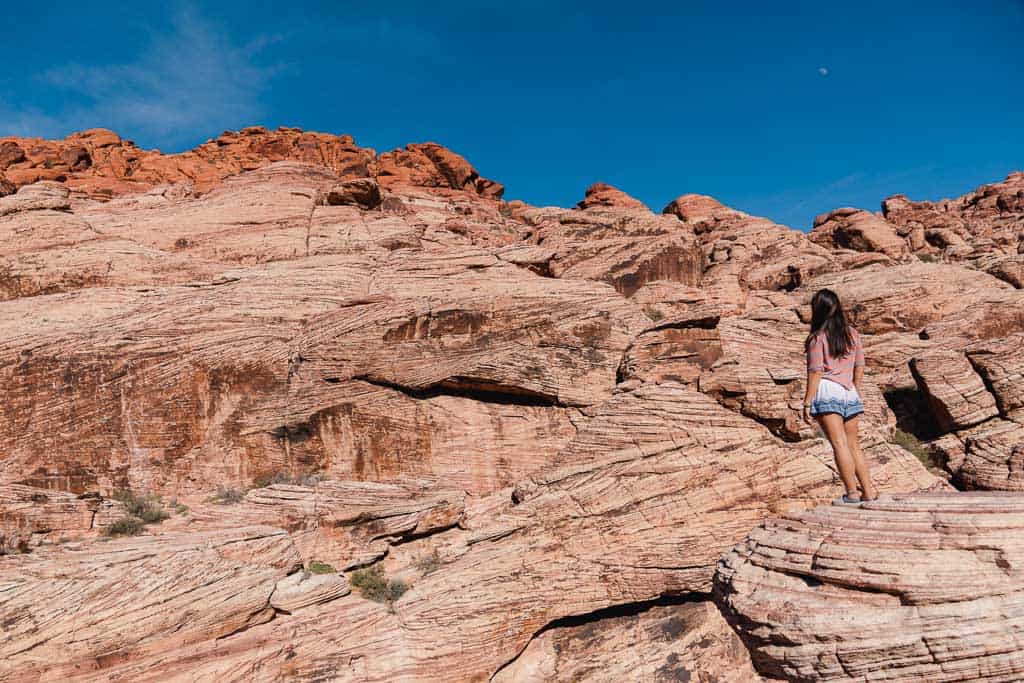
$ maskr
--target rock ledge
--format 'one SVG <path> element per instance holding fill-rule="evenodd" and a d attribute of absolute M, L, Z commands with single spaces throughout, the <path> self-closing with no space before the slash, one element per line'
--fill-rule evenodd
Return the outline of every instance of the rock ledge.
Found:
<path fill-rule="evenodd" d="M 1018 495 L 983 492 L 907 494 L 867 504 L 861 509 L 823 507 L 793 516 L 764 522 L 720 561 L 715 578 L 715 601 L 748 646 L 756 668 L 764 676 L 793 681 L 885 680 L 890 681 L 1012 681 L 1024 678 L 1024 497 Z"/>

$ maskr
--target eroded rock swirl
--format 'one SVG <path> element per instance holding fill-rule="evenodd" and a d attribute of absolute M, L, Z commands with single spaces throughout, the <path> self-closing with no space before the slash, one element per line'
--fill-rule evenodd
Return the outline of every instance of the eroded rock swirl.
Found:
<path fill-rule="evenodd" d="M 765 522 L 721 560 L 715 579 L 715 599 L 746 642 L 760 673 L 792 681 L 886 680 L 891 681 L 1017 681 L 1024 675 L 1024 653 L 1021 637 L 1024 626 L 1024 540 L 1024 500 L 1010 493 L 981 492 L 966 494 L 906 494 L 867 504 L 861 509 L 823 508 Z"/>
<path fill-rule="evenodd" d="M 1024 298 L 1019 270 L 1024 218 L 1019 173 L 950 202 L 930 203 L 892 196 L 878 214 L 842 208 L 820 217 L 810 235 L 688 193 L 656 213 L 619 189 L 597 182 L 573 209 L 501 200 L 503 189 L 454 152 L 428 142 L 378 154 L 346 136 L 254 127 L 224 134 L 180 155 L 142 150 L 110 131 L 95 128 L 60 140 L 0 139 L 0 679 L 139 681 L 671 681 L 1020 679 L 1020 491 L 1024 491 Z M 893 498 L 856 511 L 825 507 L 841 490 L 830 450 L 818 430 L 800 419 L 809 297 L 826 285 L 840 292 L 867 348 L 862 441 L 879 487 Z"/>

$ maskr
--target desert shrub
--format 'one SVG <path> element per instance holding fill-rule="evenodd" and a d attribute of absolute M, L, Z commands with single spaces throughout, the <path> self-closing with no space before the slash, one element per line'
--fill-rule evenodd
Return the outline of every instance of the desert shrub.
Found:
<path fill-rule="evenodd" d="M 388 600 L 389 604 L 396 601 L 409 590 L 411 586 L 405 582 L 400 580 L 391 580 L 388 585 Z"/>
<path fill-rule="evenodd" d="M 136 517 L 146 524 L 161 522 L 169 517 L 168 513 L 163 509 L 160 498 L 154 494 L 137 495 L 129 490 L 115 492 L 112 497 L 124 504 L 129 516 Z"/>
<path fill-rule="evenodd" d="M 352 587 L 358 589 L 363 598 L 379 602 L 386 602 L 388 593 L 388 582 L 381 567 L 378 565 L 368 568 L 359 570 L 353 573 L 350 578 L 350 583 Z"/>
<path fill-rule="evenodd" d="M 429 574 L 439 569 L 442 563 L 437 549 L 434 549 L 432 553 L 428 555 L 422 555 L 416 558 L 413 564 L 424 575 Z"/>
<path fill-rule="evenodd" d="M 350 585 L 358 590 L 363 598 L 386 604 L 391 608 L 396 601 L 411 587 L 402 580 L 388 580 L 380 566 L 376 565 L 371 567 L 354 572 L 350 578 Z"/>
<path fill-rule="evenodd" d="M 657 322 L 664 318 L 664 314 L 658 309 L 652 306 L 648 306 L 644 308 L 644 312 L 649 319 L 654 322 Z"/>
<path fill-rule="evenodd" d="M 212 498 L 212 501 L 224 505 L 231 505 L 239 503 L 245 498 L 244 492 L 234 487 L 226 487 L 220 486 L 217 492 Z"/>
<path fill-rule="evenodd" d="M 127 536 L 141 534 L 145 527 L 145 523 L 142 519 L 132 516 L 127 516 L 113 522 L 104 529 L 104 533 L 108 536 L 112 537 L 117 536 Z"/>
<path fill-rule="evenodd" d="M 336 573 L 335 569 L 332 565 L 316 560 L 310 562 L 308 571 L 312 574 L 329 574 Z"/>
<path fill-rule="evenodd" d="M 927 253 L 919 253 L 918 256 L 919 260 L 923 262 L 930 263 L 938 262 L 939 258 L 935 254 Z"/>
<path fill-rule="evenodd" d="M 913 434 L 897 427 L 892 442 L 913 454 L 923 464 L 927 467 L 939 467 L 940 465 L 936 460 L 930 450 L 922 443 L 920 439 Z"/>

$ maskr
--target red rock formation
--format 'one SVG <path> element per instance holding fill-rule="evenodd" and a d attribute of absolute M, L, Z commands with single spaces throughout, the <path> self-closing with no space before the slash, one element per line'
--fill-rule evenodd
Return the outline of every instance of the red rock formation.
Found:
<path fill-rule="evenodd" d="M 371 178 L 359 178 L 346 181 L 334 187 L 327 193 L 326 200 L 327 205 L 350 205 L 365 209 L 373 209 L 380 205 L 383 199 L 378 183 Z"/>
<path fill-rule="evenodd" d="M 61 609 L 34 614 L 34 628 L 47 635 L 47 664 L 54 673 L 82 665 L 111 677 L 162 676 L 173 670 L 181 677 L 246 675 L 310 677 L 326 667 L 340 677 L 357 659 L 362 680 L 431 679 L 442 669 L 451 680 L 484 679 L 516 658 L 541 627 L 564 617 L 596 613 L 616 605 L 648 602 L 663 594 L 707 592 L 716 558 L 766 515 L 815 504 L 832 497 L 837 476 L 822 457 L 778 443 L 763 427 L 678 384 L 663 383 L 620 394 L 605 402 L 547 468 L 520 482 L 511 501 L 507 490 L 463 508 L 461 498 L 430 492 L 431 502 L 417 499 L 408 487 L 360 487 L 328 482 L 312 491 L 286 486 L 251 493 L 242 507 L 224 506 L 214 522 L 202 509 L 184 532 L 149 536 L 104 547 L 83 546 L 75 558 L 72 606 L 109 622 L 115 613 L 148 613 L 153 597 L 166 596 L 157 615 L 130 629 L 107 629 L 74 647 L 68 642 L 72 615 Z M 292 616 L 275 614 L 280 605 L 307 603 L 294 598 L 297 568 L 316 554 L 355 550 L 352 540 L 386 539 L 408 533 L 382 564 L 390 577 L 400 577 L 413 587 L 386 608 L 353 594 L 338 598 L 344 587 L 307 586 L 308 600 L 331 599 L 329 610 L 305 606 Z M 936 483 L 910 456 L 897 454 L 874 463 L 880 480 L 893 487 L 915 488 Z M 675 625 L 669 637 L 676 648 L 709 636 L 703 648 L 721 652 L 723 636 L 714 621 Z M 31 580 L 19 583 L 12 606 L 17 609 L 33 595 L 49 595 L 60 587 L 43 584 L 58 558 L 47 557 Z M 21 617 L 0 671 L 40 666 L 16 645 L 32 638 L 27 617 Z M 197 615 L 170 641 L 167 629 L 183 618 L 184 596 L 195 590 L 209 599 L 189 603 Z M 158 580 L 127 591 L 86 593 L 87 586 L 129 582 L 130 587 L 154 573 Z M 252 525 L 254 516 L 286 526 L 296 539 Z M 684 669 L 711 655 L 692 649 L 681 665 Z M 24 574 L 27 563 L 10 566 L 11 576 Z M 103 658 L 97 654 L 117 651 L 122 656 Z M 114 571 L 101 571 L 119 557 Z M 434 529 L 434 538 L 417 538 Z"/>
<path fill-rule="evenodd" d="M 597 182 L 588 187 L 585 193 L 585 198 L 578 203 L 577 207 L 581 209 L 600 208 L 647 209 L 644 204 L 619 189 L 605 183 Z"/>
<path fill-rule="evenodd" d="M 72 538 L 77 539 L 98 534 L 103 528 L 124 514 L 124 508 L 120 503 L 89 494 L 80 496 L 60 491 L 46 491 L 32 487 L 3 483 L 0 487 L 0 556 L 18 552 L 28 552 L 46 540 L 61 542 Z"/>
<path fill-rule="evenodd" d="M 745 648 L 710 601 L 667 606 L 658 606 L 632 615 L 610 617 L 578 625 L 560 626 L 546 630 L 531 642 L 527 648 L 515 661 L 492 678 L 496 683 L 517 683 L 521 681 L 613 680 L 618 681 L 669 681 L 706 680 L 721 683 L 751 683 L 762 680 L 754 671 Z"/>
<path fill-rule="evenodd" d="M 218 137 L 181 154 L 164 154 L 157 150 L 143 150 L 109 130 L 95 129 L 74 133 L 60 141 L 10 137 L 0 138 L 0 170 L 14 188 L 44 180 L 65 181 L 69 189 L 98 199 L 145 191 L 159 185 L 190 181 L 197 192 L 206 193 L 229 176 L 261 168 L 280 161 L 295 161 L 329 168 L 343 178 L 379 177 L 386 186 L 399 182 L 414 185 L 472 191 L 486 197 L 499 198 L 503 190 L 499 184 L 481 177 L 465 159 L 445 148 L 433 143 L 414 145 L 378 156 L 373 150 L 358 147 L 351 136 L 306 132 L 296 128 L 281 127 L 274 131 L 254 125 L 237 132 L 227 131 Z"/>
<path fill-rule="evenodd" d="M 879 217 L 866 211 L 850 208 L 841 208 L 815 218 L 813 228 L 809 235 L 810 239 L 819 244 L 860 251 L 879 252 L 891 257 L 898 257 L 906 253 L 909 248 L 895 227 Z"/>
<path fill-rule="evenodd" d="M 964 354 L 952 351 L 936 351 L 911 359 L 910 365 L 921 390 L 927 395 L 940 428 L 944 431 L 951 431 L 973 426 L 999 414 L 995 398 L 986 388 L 981 377 L 977 374 Z"/>
<path fill-rule="evenodd" d="M 426 187 L 440 187 L 473 192 L 481 196 L 496 199 L 502 196 L 504 188 L 499 183 L 480 177 L 476 170 L 462 157 L 435 143 L 409 145 L 403 150 L 396 150 L 380 155 L 378 162 L 378 176 L 383 184 L 390 185 L 401 183 Z"/>
<path fill-rule="evenodd" d="M 0 647 L 0 674 L 28 679 L 43 676 L 66 679 L 76 675 L 101 676 L 100 672 L 125 661 L 223 637 L 273 619 L 275 611 L 271 603 L 277 584 L 302 567 L 287 532 L 267 527 L 242 527 L 203 534 L 148 536 L 85 544 L 75 549 L 55 549 L 3 559 L 0 578 L 6 589 L 2 608 L 6 634 Z"/>
<path fill-rule="evenodd" d="M 940 260 L 967 263 L 1007 282 L 1019 289 L 1024 285 L 1024 173 L 1012 173 L 1004 181 L 983 186 L 956 199 L 935 202 L 910 200 L 904 195 L 893 195 L 882 202 L 882 218 L 855 209 L 839 209 L 816 219 L 811 239 L 826 246 L 880 252 L 892 256 L 908 251 L 918 255 L 923 260 Z"/>
<path fill-rule="evenodd" d="M 716 559 L 766 517 L 812 507 L 836 496 L 839 482 L 828 444 L 798 416 L 803 388 L 807 302 L 821 285 L 839 288 L 868 346 L 863 444 L 884 492 L 949 487 L 891 439 L 905 400 L 932 426 L 926 391 L 955 418 L 933 447 L 945 450 L 953 482 L 969 488 L 1020 488 L 1022 292 L 980 269 L 982 256 L 962 264 L 902 262 L 903 255 L 841 248 L 697 195 L 683 195 L 659 215 L 608 186 L 592 188 L 580 209 L 497 202 L 501 186 L 481 178 L 466 160 L 434 144 L 415 145 L 379 156 L 342 137 L 254 127 L 177 155 L 141 151 L 108 131 L 88 131 L 58 142 L 4 139 L 1 171 L 21 188 L 0 201 L 0 487 L 3 547 L 25 552 L 0 572 L 14 602 L 0 604 L 0 622 L 10 625 L 0 676 L 146 679 L 351 679 L 369 681 L 585 676 L 594 671 L 754 681 L 754 674 L 706 600 Z M 178 498 L 188 509 L 126 541 L 97 541 L 124 508 L 99 496 L 123 488 Z M 365 564 L 384 573 L 380 605 L 362 596 Z M 1015 205 L 1001 193 L 986 221 L 1002 220 Z M 90 621 L 54 608 L 59 594 Z M 956 360 L 928 368 L 933 353 Z M 963 405 L 989 395 L 980 413 Z"/>
<path fill-rule="evenodd" d="M 858 681 L 878 679 L 910 682 L 939 680 L 1010 681 L 1024 677 L 1024 653 L 1016 636 L 1024 590 L 1016 571 L 1022 561 L 1021 529 L 1024 524 L 1024 502 L 1017 496 L 986 493 L 901 495 L 867 504 L 862 510 L 827 507 L 764 523 L 721 560 L 715 578 L 715 600 L 750 648 L 755 667 L 762 675 L 792 681 Z"/>

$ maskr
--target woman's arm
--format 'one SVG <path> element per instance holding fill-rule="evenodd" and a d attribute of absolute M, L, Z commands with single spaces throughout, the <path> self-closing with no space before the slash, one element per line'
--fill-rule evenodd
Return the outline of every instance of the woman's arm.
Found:
<path fill-rule="evenodd" d="M 858 332 L 855 337 L 855 363 L 853 380 L 858 396 L 862 396 L 861 387 L 861 383 L 864 373 L 866 363 L 862 340 Z"/>
<path fill-rule="evenodd" d="M 823 371 L 808 370 L 807 377 L 805 395 L 803 401 L 803 407 L 802 414 L 805 421 L 811 422 L 811 416 L 809 411 L 814 398 L 823 375 Z"/>
<path fill-rule="evenodd" d="M 824 340 L 820 334 L 812 339 L 807 348 L 807 377 L 802 414 L 805 421 L 811 422 L 810 407 L 816 394 L 824 372 Z"/>

